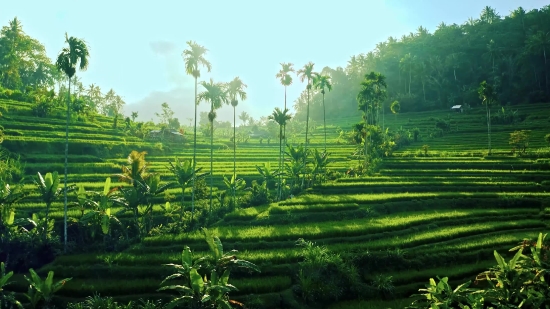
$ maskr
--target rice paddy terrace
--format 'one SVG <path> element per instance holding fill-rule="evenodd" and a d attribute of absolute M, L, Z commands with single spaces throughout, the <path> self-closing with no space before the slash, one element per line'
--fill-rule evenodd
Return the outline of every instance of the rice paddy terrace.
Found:
<path fill-rule="evenodd" d="M 550 200 L 550 161 L 544 135 L 550 133 L 550 103 L 513 107 L 521 121 L 508 125 L 493 124 L 493 156 L 486 156 L 487 133 L 483 110 L 474 109 L 468 113 L 457 114 L 440 111 L 386 116 L 385 123 L 388 128 L 420 129 L 420 141 L 398 150 L 393 157 L 386 159 L 378 175 L 361 178 L 343 178 L 314 187 L 303 194 L 278 203 L 235 210 L 209 229 L 222 240 L 225 249 L 239 249 L 239 257 L 252 261 L 261 267 L 263 273 L 244 276 L 236 275 L 232 283 L 240 289 L 234 295 L 251 304 L 259 299 L 263 300 L 262 308 L 272 308 L 282 297 L 292 302 L 292 288 L 297 282 L 297 263 L 301 261 L 300 248 L 294 243 L 299 238 L 315 242 L 343 255 L 353 256 L 365 282 L 371 282 L 379 275 L 392 276 L 396 298 L 404 298 L 422 288 L 430 277 L 448 276 L 455 282 L 463 282 L 494 264 L 493 249 L 505 253 L 519 241 L 549 230 Z M 58 294 L 68 298 L 83 298 L 96 292 L 104 296 L 132 299 L 154 294 L 161 281 L 171 271 L 160 264 L 179 262 L 182 248 L 188 244 L 197 255 L 206 254 L 207 248 L 200 232 L 179 235 L 149 236 L 140 244 L 118 253 L 91 253 L 60 256 L 40 271 L 54 270 L 57 278 L 74 277 Z M 119 172 L 129 149 L 149 151 L 150 168 L 161 173 L 164 180 L 169 180 L 168 161 L 175 157 L 188 158 L 193 153 L 190 144 L 170 146 L 174 153 L 166 154 L 157 145 L 126 136 L 111 128 L 111 119 L 97 116 L 93 123 L 76 122 L 71 125 L 69 168 L 69 183 L 83 183 L 87 190 L 100 190 L 105 178 Z M 40 119 L 29 116 L 30 104 L 0 100 L 9 111 L 1 119 L 6 135 L 3 146 L 21 154 L 26 174 L 31 176 L 56 170 L 61 173 L 63 165 L 64 119 Z M 237 147 L 237 174 L 249 181 L 260 178 L 255 167 L 269 161 L 274 168 L 277 163 L 278 143 L 266 144 L 253 140 Z M 337 126 L 346 130 L 360 119 L 340 119 L 328 128 L 332 163 L 329 168 L 343 173 L 357 162 L 351 156 L 356 146 L 337 144 Z M 232 150 L 226 147 L 227 140 L 217 139 L 214 162 L 215 184 L 222 189 L 222 176 L 232 174 Z M 511 155 L 511 147 L 508 143 L 509 133 L 521 129 L 532 130 L 527 156 L 519 157 Z M 44 206 L 33 191 L 34 184 L 25 186 L 31 193 L 17 208 L 18 216 L 43 211 Z M 409 300 L 371 303 L 356 301 L 336 304 L 333 308 L 400 307 Z M 198 164 L 209 170 L 209 151 L 207 141 L 199 137 Z M 451 127 L 442 137 L 430 137 L 436 118 L 449 120 Z M 63 215 L 61 201 L 52 205 L 52 217 L 61 220 Z M 312 138 L 312 147 L 322 148 L 321 126 Z M 71 210 L 68 216 L 78 216 L 78 210 Z M 427 156 L 422 149 L 423 145 L 429 145 Z"/>

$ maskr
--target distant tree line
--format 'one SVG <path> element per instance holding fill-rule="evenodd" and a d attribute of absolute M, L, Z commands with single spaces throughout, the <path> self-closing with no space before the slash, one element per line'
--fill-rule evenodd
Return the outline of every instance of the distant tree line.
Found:
<path fill-rule="evenodd" d="M 383 105 L 388 113 L 392 102 L 396 100 L 400 102 L 402 112 L 449 108 L 453 105 L 460 104 L 473 106 L 482 104 L 476 89 L 484 79 L 495 88 L 500 104 L 514 104 L 538 102 L 545 102 L 550 99 L 549 62 L 550 40 L 550 5 L 527 12 L 520 7 L 512 11 L 508 16 L 502 17 L 492 7 L 485 7 L 477 19 L 470 18 L 463 25 L 440 23 L 433 34 L 421 25 L 417 30 L 399 38 L 389 37 L 386 41 L 378 43 L 375 49 L 365 54 L 352 56 L 345 68 L 339 67 L 335 68 L 325 67 L 320 73 L 330 75 L 334 89 L 325 94 L 326 114 L 335 117 L 356 116 L 358 112 L 356 95 L 361 89 L 361 82 L 365 74 L 372 71 L 379 72 L 385 76 L 388 87 L 388 95 Z M 323 95 L 319 89 L 311 89 L 310 115 L 314 120 L 321 121 L 323 116 Z M 294 103 L 297 119 L 305 119 L 307 111 L 307 88 Z"/>

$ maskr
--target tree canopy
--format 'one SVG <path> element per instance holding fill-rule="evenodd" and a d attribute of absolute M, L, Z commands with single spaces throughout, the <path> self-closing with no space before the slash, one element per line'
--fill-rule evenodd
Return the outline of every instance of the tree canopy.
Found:
<path fill-rule="evenodd" d="M 550 49 L 550 5 L 527 12 L 520 7 L 503 17 L 491 7 L 485 7 L 477 19 L 471 18 L 460 25 L 441 22 L 432 34 L 421 25 L 416 31 L 404 35 L 400 38 L 390 37 L 385 41 L 377 44 L 375 49 L 367 53 L 352 56 L 345 67 L 330 68 L 326 66 L 320 73 L 330 75 L 334 90 L 325 94 L 326 113 L 333 117 L 357 115 L 357 106 L 356 95 L 361 89 L 361 82 L 365 74 L 372 71 L 379 72 L 385 76 L 388 87 L 387 108 L 389 113 L 390 103 L 396 100 L 400 102 L 401 112 L 448 108 L 456 104 L 475 106 L 482 104 L 476 92 L 480 82 L 485 80 L 494 87 L 498 101 L 503 104 L 535 103 L 550 100 L 550 90 L 548 56 Z M 322 93 L 314 88 L 311 100 L 311 117 L 315 120 L 322 120 Z M 297 118 L 304 119 L 307 105 L 306 89 L 293 105 L 297 110 Z"/>

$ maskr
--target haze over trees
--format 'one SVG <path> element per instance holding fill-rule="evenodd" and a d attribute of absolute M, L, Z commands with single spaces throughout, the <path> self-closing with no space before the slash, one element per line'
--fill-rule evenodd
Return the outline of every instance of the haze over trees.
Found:
<path fill-rule="evenodd" d="M 432 33 L 420 25 L 415 31 L 400 37 L 389 37 L 386 41 L 378 43 L 374 50 L 351 57 L 346 67 L 322 68 L 321 73 L 330 75 L 334 90 L 325 94 L 326 113 L 332 117 L 343 117 L 357 114 L 357 109 L 355 96 L 360 89 L 360 82 L 365 74 L 372 71 L 379 72 L 386 76 L 388 87 L 388 99 L 391 103 L 395 100 L 400 102 L 401 112 L 418 111 L 437 109 L 447 109 L 456 104 L 475 106 L 480 104 L 477 92 L 479 84 L 485 80 L 494 86 L 498 102 L 504 105 L 511 104 L 546 102 L 550 97 L 548 54 L 550 47 L 550 5 L 540 9 L 527 12 L 520 7 L 505 16 L 500 14 L 490 7 L 485 7 L 478 18 L 472 18 L 459 25 L 441 22 Z M 323 95 L 318 89 L 312 93 L 310 114 L 312 119 L 321 121 L 323 113 L 322 105 Z M 293 106 L 297 109 L 296 119 L 304 119 L 307 112 L 307 90 L 304 90 Z"/>
<path fill-rule="evenodd" d="M 190 40 L 182 54 L 185 72 L 194 78 L 194 101 L 194 118 L 187 118 L 194 137 L 188 137 L 171 107 L 182 102 L 163 102 L 156 114 L 159 123 L 136 122 L 137 111 L 118 125 L 125 102 L 112 88 L 104 95 L 94 83 L 85 89 L 77 75 L 87 68 L 90 56 L 85 40 L 65 35 L 66 45 L 50 68 L 51 86 L 24 84 L 25 69 L 39 62 L 30 58 L 41 50 L 13 19 L 0 38 L 0 121 L 0 186 L 0 296 L 2 308 L 88 308 L 129 309 L 191 307 L 196 309 L 245 308 L 413 308 L 550 308 L 550 242 L 546 235 L 550 213 L 550 149 L 547 62 L 548 19 L 549 6 L 526 14 L 521 8 L 503 19 L 490 7 L 461 27 L 441 25 L 433 36 L 421 26 L 416 34 L 383 43 L 366 56 L 352 57 L 354 70 L 325 68 L 317 73 L 312 61 L 295 71 L 292 63 L 283 63 L 275 77 L 280 86 L 279 104 L 271 114 L 255 119 L 239 107 L 249 90 L 239 76 L 228 82 L 201 77 L 201 72 L 212 70 L 206 48 Z M 295 76 L 306 85 L 295 105 L 297 115 L 288 109 L 286 91 Z M 524 32 L 523 46 L 498 44 L 520 28 Z M 233 122 L 215 120 L 224 104 L 233 108 Z M 509 46 L 518 46 L 511 70 L 503 59 Z M 448 106 L 457 103 L 476 107 L 449 111 Z M 455 283 L 469 277 L 475 278 L 474 285 Z M 196 113 L 198 104 L 208 105 L 209 112 Z M 56 170 L 65 170 L 64 187 Z M 385 124 L 386 109 L 395 115 Z M 31 274 L 12 278 L 14 272 Z M 513 109 L 496 104 L 517 104 Z M 323 134 L 317 134 L 322 119 Z M 236 280 L 228 282 L 235 269 Z M 237 112 L 242 123 L 237 129 Z"/>

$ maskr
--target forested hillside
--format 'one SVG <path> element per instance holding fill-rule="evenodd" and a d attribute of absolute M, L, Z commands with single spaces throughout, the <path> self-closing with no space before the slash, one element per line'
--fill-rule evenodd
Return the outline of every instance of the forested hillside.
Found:
<path fill-rule="evenodd" d="M 67 92 L 67 78 L 66 74 L 57 69 L 52 60 L 47 55 L 44 45 L 24 32 L 22 22 L 16 17 L 0 29 L 0 98 L 35 103 L 34 111 L 37 116 L 46 117 L 56 107 L 63 107 Z M 112 89 L 104 91 L 94 84 L 86 86 L 80 80 L 77 73 L 71 82 L 71 94 L 73 101 L 72 110 L 73 114 L 84 115 L 96 113 L 118 118 L 125 103 L 121 97 Z M 133 118 L 138 116 L 133 114 Z"/>
<path fill-rule="evenodd" d="M 504 17 L 490 7 L 485 8 L 477 19 L 471 18 L 461 25 L 441 23 L 433 33 L 421 26 L 413 33 L 405 34 L 400 38 L 389 37 L 386 41 L 378 44 L 375 49 L 365 54 L 352 56 L 345 68 L 323 68 L 321 72 L 327 74 L 332 78 L 333 90 L 325 94 L 326 113 L 332 117 L 342 117 L 357 114 L 356 96 L 360 89 L 360 83 L 367 72 L 374 71 L 382 73 L 386 78 L 388 93 L 385 109 L 389 113 L 389 103 L 397 99 L 401 104 L 401 112 L 448 108 L 454 104 L 466 104 L 473 106 L 481 104 L 477 91 L 480 82 L 486 80 L 496 87 L 500 105 L 541 102 L 546 102 L 550 98 L 548 63 L 548 52 L 550 48 L 550 5 L 527 12 L 520 7 Z M 320 92 L 314 94 L 310 109 L 311 117 L 316 120 L 322 120 L 322 96 Z M 305 118 L 307 95 L 305 90 L 294 106 L 298 112 L 297 118 Z"/>

